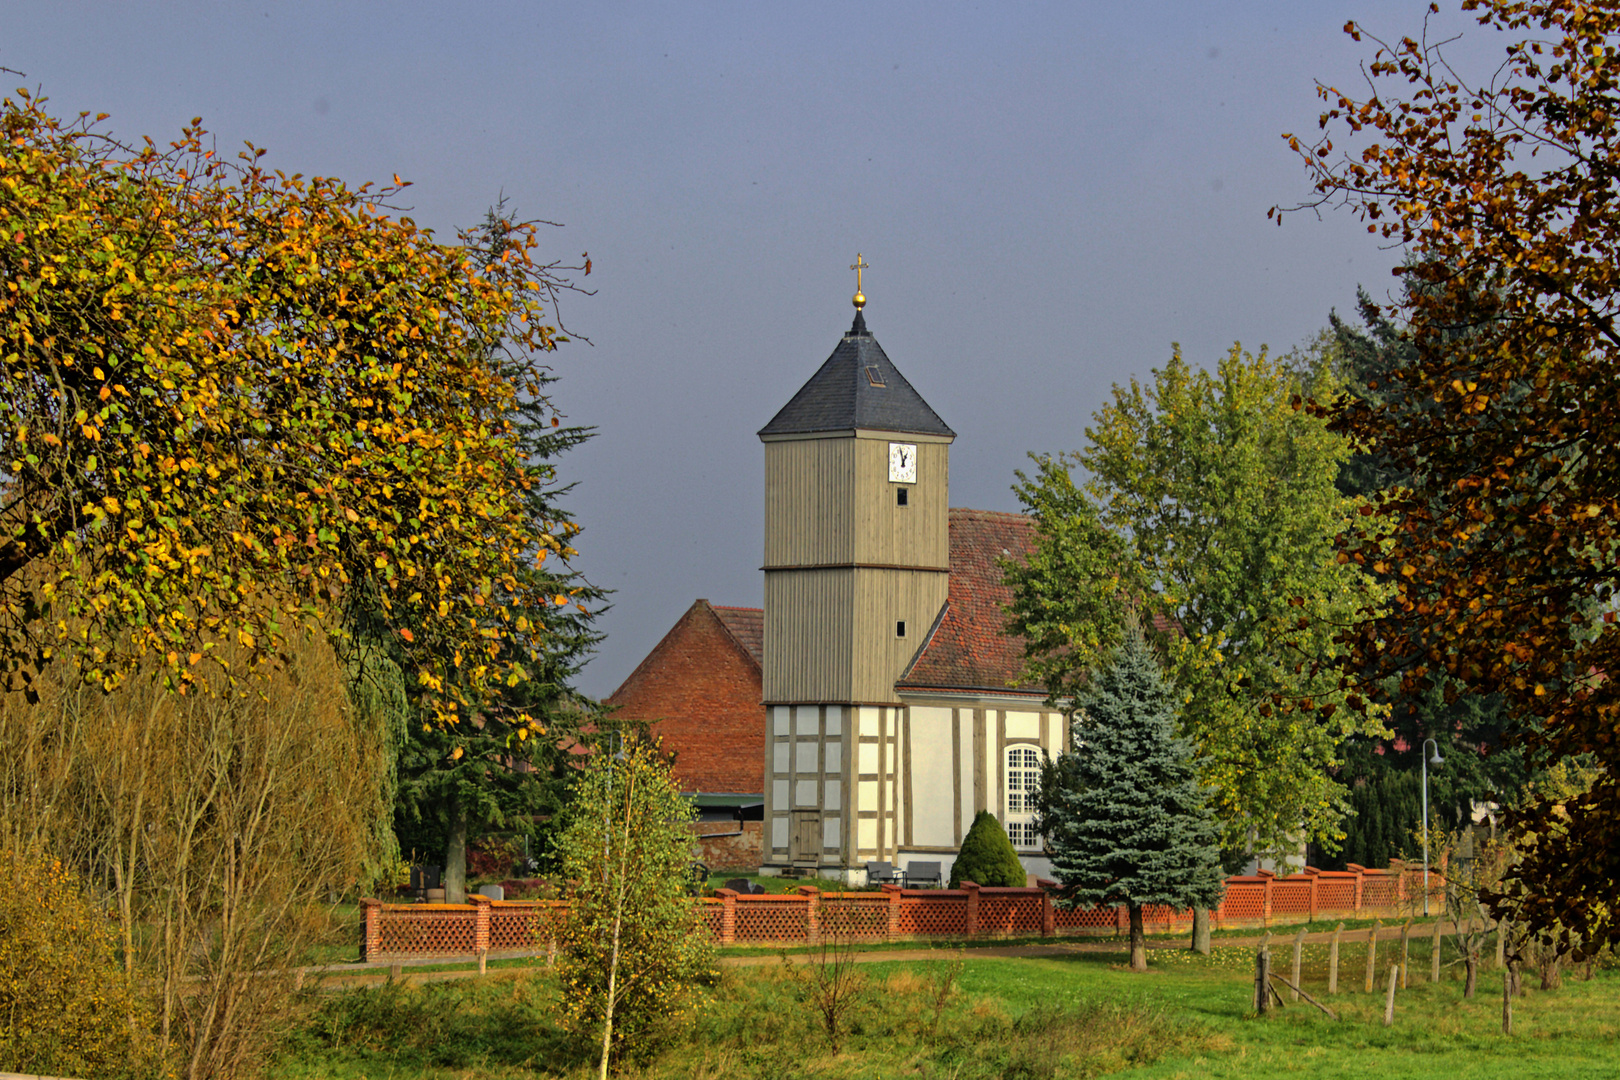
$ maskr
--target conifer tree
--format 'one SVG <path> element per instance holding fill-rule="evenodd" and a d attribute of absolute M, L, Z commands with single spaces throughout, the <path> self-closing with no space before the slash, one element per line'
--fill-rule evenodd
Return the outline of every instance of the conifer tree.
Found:
<path fill-rule="evenodd" d="M 957 857 L 952 866 L 949 882 L 950 888 L 957 888 L 962 880 L 989 887 L 1022 887 L 1026 880 L 1025 871 L 1004 828 L 995 816 L 988 811 L 979 811 L 964 838 Z"/>
<path fill-rule="evenodd" d="M 1079 696 L 1072 726 L 1072 749 L 1047 770 L 1043 780 L 1041 828 L 1047 839 L 1055 874 L 1064 887 L 1062 902 L 1074 905 L 1125 904 L 1129 910 L 1132 971 L 1146 970 L 1142 906 L 1212 907 L 1222 898 L 1223 880 L 1215 819 L 1204 787 L 1197 781 L 1191 744 L 1176 734 L 1177 700 L 1173 689 L 1141 635 L 1132 629 L 1107 663 L 1097 671 Z"/>

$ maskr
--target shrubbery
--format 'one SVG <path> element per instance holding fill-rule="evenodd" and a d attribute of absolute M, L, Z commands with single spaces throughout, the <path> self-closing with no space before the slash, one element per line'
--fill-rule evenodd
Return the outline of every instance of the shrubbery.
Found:
<path fill-rule="evenodd" d="M 103 910 L 84 894 L 75 878 L 56 861 L 37 856 L 19 856 L 0 849 L 0 932 L 0 1070 L 30 1074 L 94 1077 L 144 1077 L 162 1075 L 149 1010 L 118 960 L 114 925 Z"/>
<path fill-rule="evenodd" d="M 949 885 L 954 889 L 964 880 L 991 887 L 1023 887 L 1027 881 L 1025 871 L 1001 823 L 989 811 L 979 811 L 964 840 L 951 872 Z"/>

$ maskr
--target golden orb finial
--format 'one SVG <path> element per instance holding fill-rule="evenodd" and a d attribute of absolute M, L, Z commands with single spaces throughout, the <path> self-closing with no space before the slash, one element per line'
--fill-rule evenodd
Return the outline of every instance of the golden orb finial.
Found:
<path fill-rule="evenodd" d="M 856 264 L 851 264 L 850 269 L 857 272 L 857 290 L 852 299 L 852 303 L 858 311 L 864 308 L 866 302 L 866 298 L 862 290 L 862 272 L 870 265 L 865 263 L 860 253 L 858 253 Z"/>

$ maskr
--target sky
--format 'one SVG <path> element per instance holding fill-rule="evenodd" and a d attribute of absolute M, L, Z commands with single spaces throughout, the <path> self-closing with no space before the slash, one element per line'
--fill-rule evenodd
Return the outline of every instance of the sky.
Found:
<path fill-rule="evenodd" d="M 1401 253 L 1383 248 L 1346 214 L 1291 214 L 1280 229 L 1265 212 L 1309 197 L 1306 173 L 1281 136 L 1316 132 L 1316 81 L 1354 87 L 1371 48 L 1342 33 L 1347 18 L 1390 37 L 1420 32 L 1425 4 L 1409 0 L 1091 3 L 544 3 L 148 1 L 0 4 L 0 79 L 44 92 L 57 116 L 107 111 L 106 131 L 165 142 L 196 115 L 225 149 L 251 140 L 274 168 L 350 181 L 410 180 L 401 203 L 418 222 L 449 238 L 503 195 L 517 215 L 559 223 L 543 237 L 555 258 L 591 256 L 590 294 L 566 298 L 560 318 L 577 337 L 551 357 L 556 406 L 597 435 L 560 462 L 582 530 L 576 566 L 615 595 L 597 625 L 608 635 L 578 682 L 592 696 L 609 695 L 695 600 L 754 607 L 762 600 L 763 450 L 755 434 L 826 359 L 851 321 L 855 255 L 864 255 L 867 324 L 898 368 L 959 436 L 951 451 L 951 505 L 1016 511 L 1011 485 L 1030 453 L 1076 449 L 1114 384 L 1149 376 L 1178 342 L 1189 362 L 1210 366 L 1235 343 L 1286 351 L 1353 306 L 1358 285 L 1387 298 Z M 1469 26 L 1458 52 L 1500 54 L 1500 42 Z M 1440 15 L 1430 37 L 1467 23 Z"/>

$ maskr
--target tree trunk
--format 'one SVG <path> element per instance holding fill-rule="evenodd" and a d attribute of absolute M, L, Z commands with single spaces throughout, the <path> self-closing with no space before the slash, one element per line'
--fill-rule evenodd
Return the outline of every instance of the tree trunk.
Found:
<path fill-rule="evenodd" d="M 1472 999 L 1476 991 L 1479 962 L 1477 949 L 1470 944 L 1464 956 L 1465 972 L 1464 1000 Z"/>
<path fill-rule="evenodd" d="M 466 811 L 460 799 L 452 799 L 443 880 L 446 903 L 464 903 L 466 898 L 466 857 L 468 824 Z"/>
<path fill-rule="evenodd" d="M 1130 933 L 1130 969 L 1138 973 L 1147 970 L 1144 923 L 1142 905 L 1132 903 L 1129 907 Z"/>
<path fill-rule="evenodd" d="M 1193 925 L 1191 950 L 1200 954 L 1207 956 L 1211 954 L 1211 932 L 1212 914 L 1209 908 L 1194 907 L 1193 912 Z"/>

